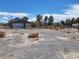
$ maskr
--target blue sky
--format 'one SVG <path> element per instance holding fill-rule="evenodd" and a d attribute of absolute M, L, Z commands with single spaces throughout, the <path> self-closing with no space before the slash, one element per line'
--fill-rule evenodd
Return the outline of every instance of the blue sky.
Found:
<path fill-rule="evenodd" d="M 40 14 L 47 13 L 62 13 L 65 12 L 61 9 L 66 9 L 70 6 L 68 5 L 77 4 L 79 3 L 79 0 L 0 0 L 0 11 L 5 12 L 21 12 L 26 13 L 37 14 L 42 13 Z"/>
<path fill-rule="evenodd" d="M 70 12 L 72 12 L 69 10 L 73 10 L 76 9 L 76 6 L 79 6 L 79 0 L 0 0 L 0 10 L 1 14 L 0 15 L 2 16 L 1 19 L 8 19 L 8 17 L 6 16 L 9 16 L 4 14 L 10 14 L 8 13 L 13 14 L 17 13 L 17 17 L 20 12 L 21 15 L 25 14 L 23 15 L 27 14 L 25 15 L 30 15 L 30 13 L 33 17 L 34 16 L 38 14 L 40 14 L 44 15 L 42 14 L 47 15 L 52 14 L 62 16 L 60 15 L 64 15 L 64 16 Z M 3 20 L 1 21 L 6 21 L 4 20 Z M 71 16 L 70 14 L 69 16 Z"/>

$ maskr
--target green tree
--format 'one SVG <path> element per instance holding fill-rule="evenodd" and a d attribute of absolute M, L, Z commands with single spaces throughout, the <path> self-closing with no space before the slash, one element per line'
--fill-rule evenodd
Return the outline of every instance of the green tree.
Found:
<path fill-rule="evenodd" d="M 26 21 L 28 21 L 29 18 L 26 16 L 25 15 L 22 19 Z"/>
<path fill-rule="evenodd" d="M 78 24 L 77 27 L 79 33 L 79 18 L 78 16 L 76 20 Z"/>
<path fill-rule="evenodd" d="M 41 23 L 42 19 L 42 16 L 41 15 L 37 15 L 36 17 L 37 21 L 36 19 L 37 23 L 38 28 L 39 27 L 42 26 L 42 21 Z"/>
<path fill-rule="evenodd" d="M 42 19 L 42 16 L 41 15 L 37 15 L 36 18 L 39 23 Z"/>
<path fill-rule="evenodd" d="M 75 18 L 73 17 L 71 20 L 72 25 L 73 24 L 77 23 Z"/>
<path fill-rule="evenodd" d="M 77 17 L 76 21 L 77 19 L 77 23 L 79 23 L 79 17 Z"/>
<path fill-rule="evenodd" d="M 48 16 L 45 16 L 44 21 L 44 26 L 46 27 L 47 26 Z"/>
<path fill-rule="evenodd" d="M 54 18 L 52 15 L 50 17 L 49 15 L 48 24 L 49 26 L 53 24 Z"/>
<path fill-rule="evenodd" d="M 64 25 L 65 25 L 65 23 L 62 19 L 61 21 L 61 24 Z"/>
<path fill-rule="evenodd" d="M 72 23 L 70 19 L 67 19 L 66 22 L 66 26 L 70 28 L 72 25 Z"/>

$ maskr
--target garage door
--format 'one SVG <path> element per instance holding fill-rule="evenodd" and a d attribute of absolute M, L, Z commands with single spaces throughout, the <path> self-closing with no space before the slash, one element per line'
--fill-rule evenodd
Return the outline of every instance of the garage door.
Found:
<path fill-rule="evenodd" d="M 24 28 L 24 24 L 22 23 L 13 23 L 12 26 L 12 28 Z"/>

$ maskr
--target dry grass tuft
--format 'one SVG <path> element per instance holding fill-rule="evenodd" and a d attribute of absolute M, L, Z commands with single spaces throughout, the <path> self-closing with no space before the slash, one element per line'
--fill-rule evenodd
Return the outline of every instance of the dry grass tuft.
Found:
<path fill-rule="evenodd" d="M 5 35 L 5 32 L 0 32 L 0 38 L 5 37 L 6 33 Z"/>
<path fill-rule="evenodd" d="M 52 29 L 55 29 L 53 30 L 59 31 L 61 29 L 57 27 L 56 27 Z"/>
<path fill-rule="evenodd" d="M 67 31 L 67 33 L 70 33 L 70 31 Z"/>
<path fill-rule="evenodd" d="M 1 29 L 10 29 L 10 27 L 8 26 L 0 26 Z"/>
<path fill-rule="evenodd" d="M 71 39 L 76 39 L 76 37 L 72 37 Z"/>
<path fill-rule="evenodd" d="M 28 35 L 28 38 L 37 38 L 38 37 L 38 33 L 32 33 Z"/>

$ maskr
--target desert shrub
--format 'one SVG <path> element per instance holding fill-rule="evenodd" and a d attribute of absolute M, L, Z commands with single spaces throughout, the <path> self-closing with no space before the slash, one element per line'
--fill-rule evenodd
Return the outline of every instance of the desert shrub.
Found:
<path fill-rule="evenodd" d="M 38 37 L 38 33 L 32 33 L 28 35 L 28 38 L 37 38 Z"/>
<path fill-rule="evenodd" d="M 53 27 L 54 26 L 49 26 L 48 29 L 52 29 Z"/>
<path fill-rule="evenodd" d="M 58 31 L 59 29 L 60 28 L 56 28 L 54 29 Z"/>
<path fill-rule="evenodd" d="M 19 33 L 22 35 L 24 35 L 24 33 Z"/>
<path fill-rule="evenodd" d="M 4 29 L 10 29 L 10 27 L 8 26 L 4 26 Z"/>
<path fill-rule="evenodd" d="M 72 37 L 71 39 L 76 39 L 76 37 Z"/>
<path fill-rule="evenodd" d="M 36 27 L 36 22 L 32 22 L 31 25 L 31 27 Z"/>
<path fill-rule="evenodd" d="M 67 31 L 67 33 L 70 33 L 70 31 Z"/>
<path fill-rule="evenodd" d="M 5 37 L 5 32 L 0 32 L 0 38 Z"/>
<path fill-rule="evenodd" d="M 79 31 L 79 25 L 78 23 L 77 28 Z"/>
<path fill-rule="evenodd" d="M 69 48 L 64 47 L 63 51 L 64 49 L 64 54 L 68 54 L 70 52 Z"/>
<path fill-rule="evenodd" d="M 60 29 L 64 29 L 64 26 L 60 26 Z"/>
<path fill-rule="evenodd" d="M 0 26 L 1 29 L 10 29 L 10 27 L 8 26 Z"/>
<path fill-rule="evenodd" d="M 78 31 L 79 33 L 79 30 Z"/>

